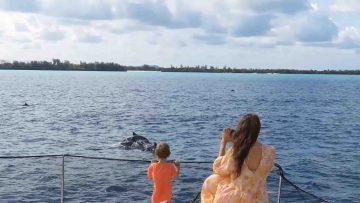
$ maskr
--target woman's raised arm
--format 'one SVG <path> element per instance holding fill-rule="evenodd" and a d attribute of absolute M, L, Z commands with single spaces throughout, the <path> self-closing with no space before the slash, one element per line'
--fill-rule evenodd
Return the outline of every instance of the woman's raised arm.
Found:
<path fill-rule="evenodd" d="M 231 135 L 232 129 L 230 128 L 224 128 L 222 132 L 222 136 L 219 150 L 218 157 L 220 156 L 224 156 L 225 155 L 226 145 L 230 140 L 231 142 Z"/>

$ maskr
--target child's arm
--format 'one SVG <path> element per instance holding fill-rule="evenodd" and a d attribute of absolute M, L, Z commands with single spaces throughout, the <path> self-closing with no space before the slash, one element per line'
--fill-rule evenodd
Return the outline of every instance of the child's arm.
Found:
<path fill-rule="evenodd" d="M 180 171 L 180 161 L 178 160 L 177 159 L 174 163 L 174 164 L 176 168 L 176 176 L 178 176 Z"/>
<path fill-rule="evenodd" d="M 147 170 L 147 175 L 149 179 L 150 179 L 154 178 L 152 177 L 153 173 L 153 163 L 157 163 L 157 160 L 152 160 L 150 165 L 149 166 Z"/>

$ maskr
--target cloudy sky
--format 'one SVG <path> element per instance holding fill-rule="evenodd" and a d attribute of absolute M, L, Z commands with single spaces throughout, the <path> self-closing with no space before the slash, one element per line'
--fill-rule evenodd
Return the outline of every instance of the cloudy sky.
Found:
<path fill-rule="evenodd" d="M 96 61 L 115 62 L 126 65 L 154 64 L 163 66 L 208 64 L 221 67 L 225 65 L 242 68 L 285 68 L 308 69 L 360 69 L 360 0 L 70 0 L 0 0 L 0 60 L 12 61 L 47 60 L 58 58 L 76 63 L 83 61 L 91 62 Z"/>

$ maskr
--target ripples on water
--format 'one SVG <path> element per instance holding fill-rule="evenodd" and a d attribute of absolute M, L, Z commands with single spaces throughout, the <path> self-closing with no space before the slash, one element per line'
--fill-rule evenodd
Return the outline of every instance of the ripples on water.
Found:
<path fill-rule="evenodd" d="M 289 178 L 305 189 L 319 195 L 332 202 L 359 202 L 360 172 L 360 156 L 358 150 L 360 135 L 359 76 L 319 75 L 203 74 L 195 73 L 158 73 L 130 72 L 124 73 L 102 72 L 22 71 L 0 71 L 0 134 L 2 141 L 0 145 L 1 156 L 14 155 L 57 154 L 66 153 L 117 158 L 142 159 L 151 159 L 152 155 L 144 152 L 136 151 L 126 151 L 113 147 L 123 138 L 130 135 L 134 131 L 145 135 L 152 141 L 169 143 L 172 151 L 171 159 L 209 161 L 213 160 L 217 153 L 221 129 L 225 127 L 234 127 L 240 116 L 247 112 L 256 112 L 260 115 L 262 123 L 261 140 L 275 146 L 277 150 L 277 162 L 283 166 Z M 112 202 L 130 200 L 136 202 L 148 202 L 151 194 L 152 184 L 145 176 L 147 165 L 68 158 L 65 165 L 65 197 L 67 202 Z M 58 202 L 60 197 L 60 178 L 61 158 L 41 159 L 1 160 L 0 169 L 0 202 Z M 180 176 L 174 183 L 174 202 L 183 202 L 192 198 L 201 186 L 203 179 L 210 174 L 211 165 L 184 165 Z M 27 107 L 20 106 L 26 101 L 31 106 Z"/>

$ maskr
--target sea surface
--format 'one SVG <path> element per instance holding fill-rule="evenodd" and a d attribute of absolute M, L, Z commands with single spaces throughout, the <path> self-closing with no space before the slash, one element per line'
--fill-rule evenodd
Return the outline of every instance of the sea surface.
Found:
<path fill-rule="evenodd" d="M 250 112 L 255 112 L 260 116 L 262 124 L 260 140 L 275 147 L 277 152 L 276 162 L 284 168 L 286 177 L 300 187 L 331 202 L 351 203 L 360 202 L 360 76 L 342 75 L 316 75 L 193 73 L 130 72 L 27 71 L 16 71 L 0 70 L 0 192 L 0 202 L 60 202 L 61 168 L 62 157 L 46 158 L 3 159 L 7 156 L 18 156 L 60 154 L 68 154 L 122 159 L 151 160 L 154 156 L 148 152 L 124 150 L 118 147 L 119 142 L 134 132 L 144 135 L 152 142 L 168 142 L 171 148 L 171 159 L 178 159 L 182 161 L 213 161 L 218 151 L 221 131 L 225 126 L 234 128 L 241 115 Z M 150 202 L 152 183 L 146 176 L 147 163 L 100 160 L 70 157 L 65 157 L 65 202 Z M 211 174 L 211 164 L 183 163 L 179 177 L 175 178 L 173 202 L 189 202 L 196 196 L 204 179 Z M 276 187 L 272 188 L 268 187 L 268 191 L 277 191 Z M 295 202 L 283 198 L 282 202 Z M 22 106 L 26 101 L 30 106 Z"/>

